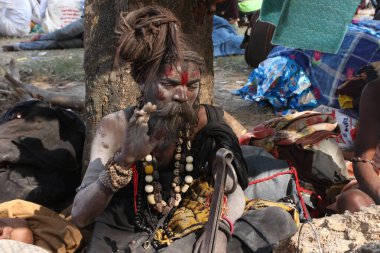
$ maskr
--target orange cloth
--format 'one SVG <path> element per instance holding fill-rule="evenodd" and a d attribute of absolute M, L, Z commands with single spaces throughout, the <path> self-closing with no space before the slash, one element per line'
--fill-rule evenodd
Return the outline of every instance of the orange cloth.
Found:
<path fill-rule="evenodd" d="M 79 246 L 82 240 L 82 236 L 79 230 L 75 226 L 55 212 L 43 206 L 30 202 L 22 200 L 14 200 L 6 202 L 0 204 L 0 218 L 21 218 L 26 220 L 30 228 L 33 232 L 34 238 L 34 244 L 50 252 L 59 253 L 73 253 Z"/>

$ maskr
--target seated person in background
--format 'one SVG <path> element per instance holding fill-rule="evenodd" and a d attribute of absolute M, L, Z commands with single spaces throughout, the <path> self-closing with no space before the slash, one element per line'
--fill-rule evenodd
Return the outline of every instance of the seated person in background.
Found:
<path fill-rule="evenodd" d="M 176 252 L 189 252 L 197 242 L 195 224 L 181 219 L 174 221 L 174 217 L 182 217 L 181 212 L 186 204 L 193 203 L 202 209 L 206 200 L 205 189 L 201 190 L 197 199 L 189 202 L 186 192 L 196 192 L 197 182 L 211 182 L 213 157 L 218 148 L 225 147 L 232 151 L 235 157 L 233 164 L 237 180 L 233 180 L 233 171 L 229 170 L 226 185 L 227 191 L 235 185 L 237 189 L 226 195 L 224 204 L 228 211 L 223 217 L 217 236 L 216 252 L 226 252 L 231 225 L 242 215 L 245 203 L 243 190 L 247 185 L 247 174 L 246 167 L 237 138 L 230 127 L 224 123 L 222 110 L 216 107 L 199 103 L 200 82 L 204 61 L 185 40 L 178 19 L 167 9 L 157 6 L 143 8 L 123 14 L 117 27 L 119 38 L 115 60 L 118 65 L 120 58 L 131 64 L 131 74 L 137 82 L 142 93 L 138 105 L 111 114 L 103 118 L 100 122 L 91 147 L 90 162 L 82 183 L 74 200 L 72 215 L 73 220 L 80 228 L 95 222 L 94 232 L 89 248 L 89 252 L 112 252 L 134 248 L 147 247 L 147 251 L 167 245 Z M 180 230 L 185 236 L 180 236 L 177 227 L 171 226 L 175 222 L 184 228 Z M 188 212 L 203 213 L 198 209 Z M 182 219 L 190 219 L 191 214 Z M 198 217 L 207 217 L 198 213 Z"/>
<path fill-rule="evenodd" d="M 351 159 L 353 164 L 354 172 L 356 180 L 351 182 L 342 190 L 342 194 L 337 197 L 337 211 L 341 213 L 347 210 L 352 212 L 359 211 L 360 208 L 369 206 L 373 204 L 380 204 L 380 180 L 379 176 L 380 162 L 380 110 L 378 104 L 378 100 L 380 96 L 380 79 L 376 79 L 366 85 L 361 96 L 359 110 L 359 123 L 358 132 L 355 140 L 354 155 Z"/>
<path fill-rule="evenodd" d="M 30 31 L 30 26 L 32 17 L 32 13 L 31 6 L 28 0 L 0 0 L 0 35 L 12 36 L 16 36 L 21 37 L 27 35 Z"/>
<path fill-rule="evenodd" d="M 24 42 L 20 42 L 15 44 L 3 46 L 3 51 L 8 51 L 31 50 L 43 50 L 60 49 L 79 48 L 83 48 L 83 38 L 84 30 L 83 17 L 77 20 L 56 31 L 45 34 L 40 34 L 33 37 L 31 41 Z"/>
<path fill-rule="evenodd" d="M 238 26 L 237 25 L 238 20 L 239 22 L 239 12 L 238 1 L 236 0 L 217 0 L 216 3 L 216 10 L 215 15 L 222 17 L 227 20 L 230 24 Z"/>
<path fill-rule="evenodd" d="M 244 22 L 248 25 L 250 21 L 252 16 L 256 11 L 260 10 L 262 4 L 262 0 L 240 0 L 238 4 L 240 16 L 239 20 L 240 19 L 243 23 Z"/>

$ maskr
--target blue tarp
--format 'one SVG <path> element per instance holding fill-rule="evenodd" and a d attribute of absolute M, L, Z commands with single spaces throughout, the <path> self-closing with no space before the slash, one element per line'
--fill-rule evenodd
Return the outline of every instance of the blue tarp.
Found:
<path fill-rule="evenodd" d="M 275 108 L 276 112 L 286 113 L 288 109 L 300 111 L 315 108 L 318 104 L 318 93 L 311 84 L 309 79 L 301 67 L 294 61 L 286 57 L 277 56 L 269 58 L 259 64 L 259 66 L 249 75 L 247 84 L 234 94 L 240 95 L 246 100 L 252 100 L 264 105 L 268 102 Z"/>
<path fill-rule="evenodd" d="M 350 24 L 341 46 L 336 54 L 322 53 L 318 51 L 297 49 L 280 46 L 274 47 L 266 60 L 261 63 L 258 68 L 253 70 L 249 77 L 247 84 L 235 93 L 240 95 L 245 99 L 255 101 L 260 101 L 267 100 L 274 106 L 276 110 L 284 110 L 283 105 L 290 109 L 304 110 L 307 107 L 322 104 L 337 108 L 340 108 L 335 94 L 336 88 L 345 80 L 353 76 L 360 68 L 373 62 L 380 61 L 380 21 L 369 20 L 356 23 Z M 309 81 L 310 87 L 306 85 Z M 298 90 L 303 87 L 303 91 Z"/>
<path fill-rule="evenodd" d="M 268 57 L 284 56 L 294 60 L 302 67 L 312 83 L 318 88 L 321 93 L 322 97 L 321 103 L 332 107 L 339 108 L 337 98 L 335 95 L 336 88 L 345 80 L 353 76 L 360 68 L 373 62 L 380 61 L 380 21 L 372 20 L 368 20 L 350 25 L 348 31 L 345 36 L 341 46 L 336 54 L 323 53 L 311 50 L 302 50 L 278 46 L 272 50 Z"/>

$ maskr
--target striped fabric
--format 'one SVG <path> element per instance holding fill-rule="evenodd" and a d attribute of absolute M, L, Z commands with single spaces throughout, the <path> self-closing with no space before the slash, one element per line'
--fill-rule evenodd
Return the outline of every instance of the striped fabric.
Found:
<path fill-rule="evenodd" d="M 39 247 L 35 246 L 31 244 L 27 244 L 22 242 L 11 240 L 0 240 L 0 252 L 3 253 L 47 253 L 49 252 Z"/>

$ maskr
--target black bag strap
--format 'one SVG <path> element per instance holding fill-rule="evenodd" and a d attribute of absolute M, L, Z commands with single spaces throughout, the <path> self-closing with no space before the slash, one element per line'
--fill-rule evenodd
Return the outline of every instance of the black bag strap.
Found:
<path fill-rule="evenodd" d="M 211 106 L 213 105 L 204 104 L 203 105 L 205 108 L 206 113 L 208 121 L 209 122 L 223 122 L 223 118 L 224 114 L 223 110 L 219 107 Z"/>

